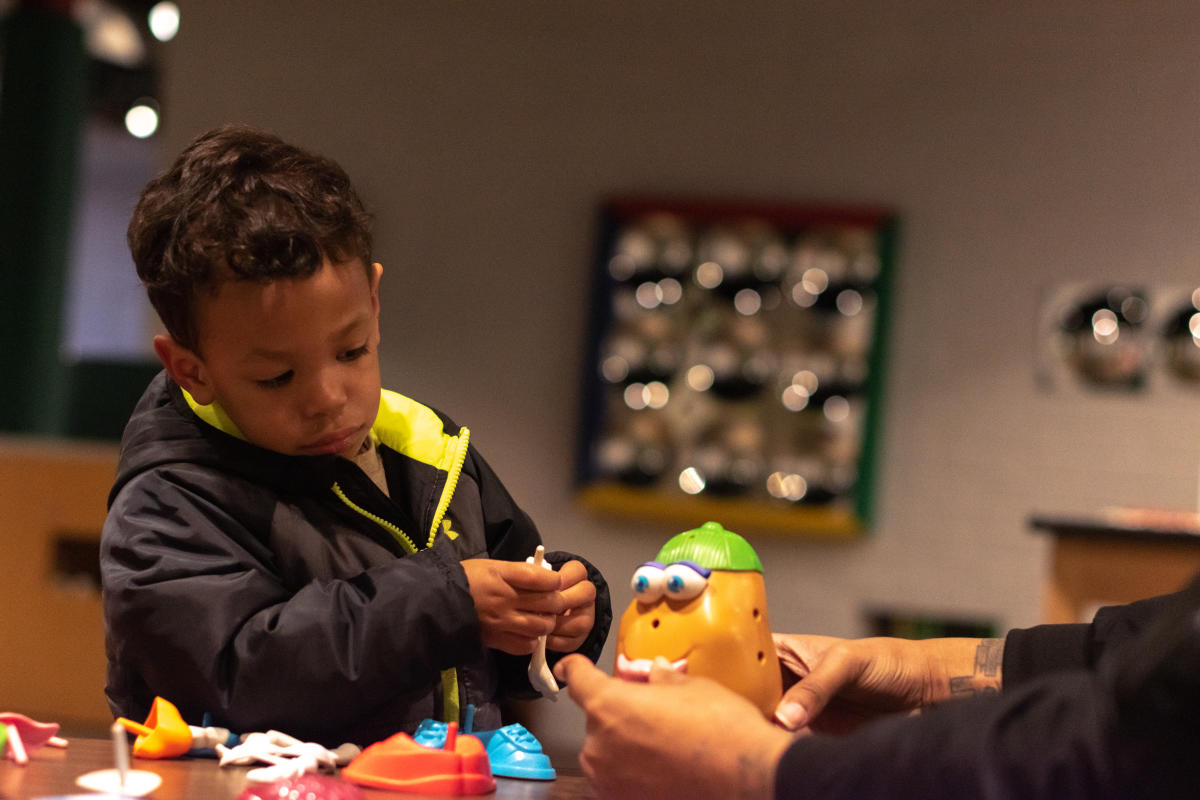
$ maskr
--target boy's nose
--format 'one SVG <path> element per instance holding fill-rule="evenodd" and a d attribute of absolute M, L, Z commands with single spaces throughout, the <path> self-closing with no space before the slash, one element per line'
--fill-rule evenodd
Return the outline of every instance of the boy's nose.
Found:
<path fill-rule="evenodd" d="M 325 416 L 335 414 L 346 403 L 347 393 L 342 383 L 330 375 L 321 375 L 314 380 L 305 396 L 305 413 L 309 416 Z"/>

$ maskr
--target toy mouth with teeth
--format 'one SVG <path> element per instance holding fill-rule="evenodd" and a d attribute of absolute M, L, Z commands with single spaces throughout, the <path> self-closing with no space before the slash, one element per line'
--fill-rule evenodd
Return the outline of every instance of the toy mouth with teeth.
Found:
<path fill-rule="evenodd" d="M 711 521 L 699 528 L 676 535 L 663 546 L 655 560 L 637 567 L 631 585 L 635 597 L 622 616 L 618 632 L 614 674 L 626 680 L 646 682 L 655 659 L 664 658 L 675 671 L 708 677 L 746 697 L 771 719 L 782 692 L 781 675 L 766 613 L 766 596 L 761 563 L 751 546 L 742 537 Z"/>
<path fill-rule="evenodd" d="M 622 679 L 638 682 L 648 682 L 650 670 L 654 661 L 648 658 L 632 659 L 627 658 L 623 653 L 618 653 L 615 668 L 615 674 Z M 682 658 L 668 664 L 673 671 L 680 673 L 687 673 L 687 659 Z"/>

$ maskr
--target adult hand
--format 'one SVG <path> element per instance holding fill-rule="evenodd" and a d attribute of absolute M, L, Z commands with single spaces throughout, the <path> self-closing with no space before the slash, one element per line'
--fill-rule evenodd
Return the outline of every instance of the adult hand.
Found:
<path fill-rule="evenodd" d="M 776 650 L 785 673 L 785 692 L 776 712 L 777 722 L 792 731 L 808 727 L 826 733 L 846 733 L 882 715 L 915 710 L 955 696 L 999 690 L 1003 640 L 958 638 L 916 640 L 882 637 L 852 640 L 821 636 L 774 634 Z"/>
<path fill-rule="evenodd" d="M 604 674 L 582 655 L 567 655 L 555 668 L 556 675 L 568 685 L 568 694 L 587 714 L 587 732 L 579 762 L 600 798 L 644 798 L 684 797 L 697 800 L 747 800 L 773 797 L 776 764 L 794 737 L 765 720 L 760 711 L 747 700 L 709 679 L 682 675 L 659 663 L 652 667 L 648 683 L 627 682 Z"/>
<path fill-rule="evenodd" d="M 587 578 L 587 571 L 583 564 L 575 559 L 563 564 L 558 572 L 560 582 L 559 589 L 567 608 L 556 618 L 553 633 L 547 637 L 547 649 L 558 652 L 573 652 L 581 646 L 591 631 L 594 623 L 596 591 L 595 585 Z"/>
<path fill-rule="evenodd" d="M 560 578 L 558 573 L 525 563 L 490 559 L 469 559 L 461 562 L 466 573 L 470 591 L 480 623 L 483 645 L 516 655 L 528 655 L 533 651 L 540 636 L 554 632 L 557 616 L 566 611 L 567 603 L 560 589 Z"/>

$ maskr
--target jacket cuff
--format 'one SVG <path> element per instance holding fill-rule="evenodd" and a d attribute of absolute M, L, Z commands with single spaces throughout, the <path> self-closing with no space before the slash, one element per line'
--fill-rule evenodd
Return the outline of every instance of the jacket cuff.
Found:
<path fill-rule="evenodd" d="M 545 554 L 546 559 L 557 569 L 569 560 L 576 560 L 583 564 L 587 572 L 587 578 L 596 587 L 596 596 L 594 604 L 594 624 L 586 640 L 575 652 L 583 655 L 593 662 L 598 662 L 612 622 L 611 600 L 607 583 L 599 570 L 585 558 L 563 551 L 552 551 Z M 547 661 L 551 667 L 566 654 L 547 651 Z"/>
<path fill-rule="evenodd" d="M 1005 640 L 1002 671 L 1002 684 L 1005 691 L 1042 674 L 1059 671 L 1087 668 L 1090 664 L 1090 648 L 1091 626 L 1086 624 L 1051 624 L 1011 630 Z"/>

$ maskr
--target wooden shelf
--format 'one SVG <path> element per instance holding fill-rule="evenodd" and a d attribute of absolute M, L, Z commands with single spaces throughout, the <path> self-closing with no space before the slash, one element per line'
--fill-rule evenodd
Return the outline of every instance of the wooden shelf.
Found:
<path fill-rule="evenodd" d="M 1034 515 L 1030 520 L 1031 528 L 1053 536 L 1051 562 L 1043 600 L 1043 621 L 1050 623 L 1086 622 L 1098 605 L 1126 603 L 1178 590 L 1200 571 L 1200 531 L 1193 513 L 1148 509 L 1111 509 L 1089 516 Z"/>
<path fill-rule="evenodd" d="M 601 482 L 582 488 L 576 496 L 580 504 L 588 512 L 667 523 L 684 530 L 696 527 L 710 520 L 719 522 L 728 529 L 740 532 L 744 530 L 793 535 L 800 538 L 834 541 L 859 539 L 863 533 L 863 525 L 851 512 L 834 506 L 793 507 L 775 507 L 732 499 L 695 496 L 665 496 L 660 492 Z"/>

